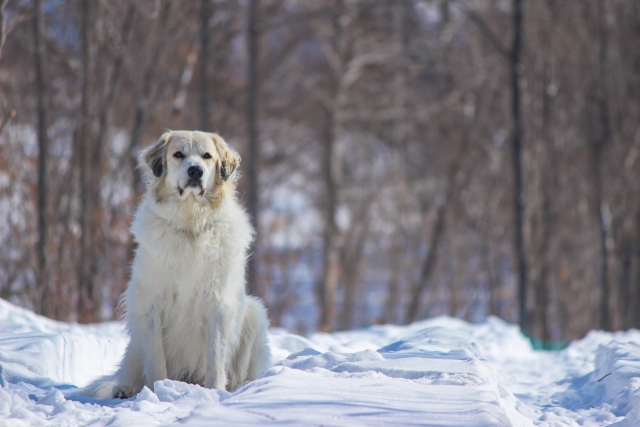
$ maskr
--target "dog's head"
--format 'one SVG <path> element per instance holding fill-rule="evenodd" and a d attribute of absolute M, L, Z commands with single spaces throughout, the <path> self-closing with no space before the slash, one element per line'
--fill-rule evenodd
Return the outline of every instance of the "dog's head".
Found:
<path fill-rule="evenodd" d="M 222 195 L 235 186 L 235 179 L 234 174 L 240 162 L 240 157 L 235 151 L 231 150 L 223 139 L 217 134 L 194 131 L 172 131 L 164 133 L 156 144 L 143 151 L 140 158 L 151 170 L 153 174 L 151 185 L 155 194 L 156 202 L 161 203 L 171 198 L 184 199 L 193 197 L 203 203 L 219 201 Z"/>

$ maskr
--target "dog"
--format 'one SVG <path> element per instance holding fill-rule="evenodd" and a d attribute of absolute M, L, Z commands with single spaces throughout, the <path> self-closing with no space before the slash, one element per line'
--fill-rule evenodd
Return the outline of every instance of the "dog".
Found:
<path fill-rule="evenodd" d="M 231 391 L 261 375 L 270 365 L 270 353 L 267 342 L 268 320 L 266 310 L 260 300 L 245 293 L 245 267 L 248 249 L 253 239 L 254 232 L 247 215 L 236 199 L 235 189 L 240 158 L 218 134 L 195 131 L 168 131 L 152 146 L 141 153 L 140 165 L 147 170 L 148 182 L 146 193 L 135 215 L 131 231 L 138 245 L 132 267 L 131 279 L 121 301 L 125 311 L 124 320 L 130 339 L 126 352 L 117 372 L 98 379 L 83 389 L 80 394 L 102 399 L 133 397 L 145 386 L 152 390 L 156 381 L 166 379 L 178 380 L 211 388 Z"/>

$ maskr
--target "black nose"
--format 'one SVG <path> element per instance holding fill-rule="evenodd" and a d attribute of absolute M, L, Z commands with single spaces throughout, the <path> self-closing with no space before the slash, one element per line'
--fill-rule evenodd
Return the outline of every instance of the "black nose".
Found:
<path fill-rule="evenodd" d="M 200 180 L 203 175 L 203 169 L 199 166 L 190 166 L 187 171 L 189 178 L 196 180 Z"/>

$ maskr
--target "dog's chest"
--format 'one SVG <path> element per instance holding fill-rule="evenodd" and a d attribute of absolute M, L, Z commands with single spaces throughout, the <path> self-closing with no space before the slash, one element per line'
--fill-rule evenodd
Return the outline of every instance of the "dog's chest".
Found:
<path fill-rule="evenodd" d="M 229 267 L 237 250 L 234 246 L 232 234 L 227 228 L 214 225 L 206 232 L 197 236 L 177 230 L 167 230 L 157 235 L 155 239 L 142 243 L 138 254 L 144 264 L 148 264 L 146 271 L 151 271 L 156 278 L 154 285 L 163 289 L 155 289 L 162 292 L 164 298 L 169 297 L 177 302 L 205 296 L 204 294 L 221 290 L 224 286 Z"/>

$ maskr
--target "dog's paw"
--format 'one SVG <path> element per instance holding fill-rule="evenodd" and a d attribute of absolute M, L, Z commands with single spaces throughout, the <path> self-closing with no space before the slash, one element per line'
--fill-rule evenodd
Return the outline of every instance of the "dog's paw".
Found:
<path fill-rule="evenodd" d="M 113 397 L 117 399 L 127 399 L 132 397 L 136 395 L 137 394 L 135 390 L 131 387 L 129 386 L 121 385 L 116 387 L 115 386 Z"/>

